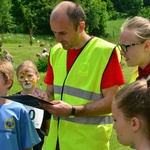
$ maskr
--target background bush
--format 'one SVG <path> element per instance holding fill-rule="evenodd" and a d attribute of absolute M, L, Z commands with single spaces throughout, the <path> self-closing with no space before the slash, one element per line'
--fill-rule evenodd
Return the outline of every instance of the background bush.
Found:
<path fill-rule="evenodd" d="M 47 68 L 48 64 L 47 66 L 48 58 L 49 57 L 44 57 L 40 59 L 38 59 L 38 62 L 37 60 L 36 65 L 38 69 L 39 72 L 46 72 Z"/>

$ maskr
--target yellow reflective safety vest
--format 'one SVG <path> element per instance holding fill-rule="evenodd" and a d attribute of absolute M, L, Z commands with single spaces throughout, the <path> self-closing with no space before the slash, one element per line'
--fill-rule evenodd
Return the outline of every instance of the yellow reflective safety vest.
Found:
<path fill-rule="evenodd" d="M 136 81 L 136 79 L 139 75 L 138 71 L 138 67 L 132 72 L 130 82 L 131 83 L 133 82 Z M 149 76 L 145 79 L 149 80 L 150 79 L 150 75 L 147 75 Z"/>
<path fill-rule="evenodd" d="M 52 66 L 54 74 L 54 100 L 61 100 L 75 106 L 82 105 L 93 102 L 102 98 L 102 94 L 100 90 L 100 87 L 103 74 L 108 64 L 112 54 L 115 45 L 104 40 L 96 37 L 94 37 L 87 43 L 79 55 L 76 59 L 70 70 L 67 75 L 66 63 L 67 65 L 67 50 L 64 50 L 60 44 L 55 45 L 51 50 L 50 55 L 50 62 Z M 112 131 L 112 124 L 113 122 L 111 114 L 107 114 L 102 116 L 88 117 L 76 117 L 72 118 L 68 117 L 57 117 L 52 115 L 51 119 L 50 130 L 49 134 L 47 138 L 45 146 L 46 150 L 55 150 L 57 141 L 57 138 L 59 142 L 60 150 L 109 150 L 109 141 Z"/>
<path fill-rule="evenodd" d="M 132 72 L 130 82 L 131 83 L 135 81 L 137 80 L 135 79 L 139 76 L 138 71 L 138 67 Z"/>
<path fill-rule="evenodd" d="M 119 62 L 121 63 L 122 55 L 121 57 L 120 50 L 116 47 L 115 47 L 117 54 Z"/>

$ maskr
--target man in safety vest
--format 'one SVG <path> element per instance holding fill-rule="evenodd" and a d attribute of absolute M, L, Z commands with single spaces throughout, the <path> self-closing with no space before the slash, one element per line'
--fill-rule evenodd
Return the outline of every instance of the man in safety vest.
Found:
<path fill-rule="evenodd" d="M 116 50 L 114 49 L 115 45 L 104 40 L 93 36 L 89 36 L 85 31 L 85 14 L 81 6 L 73 2 L 63 1 L 58 4 L 53 10 L 50 17 L 50 25 L 58 43 L 50 51 L 47 74 L 44 80 L 47 85 L 46 91 L 48 96 L 53 104 L 54 105 L 49 105 L 41 103 L 41 106 L 52 114 L 51 120 L 50 131 L 46 141 L 46 145 L 45 146 L 46 150 L 96 150 L 109 150 L 109 140 L 111 135 L 112 129 L 111 103 L 119 88 L 119 86 L 125 83 L 125 81 Z M 35 93 L 40 94 L 39 90 L 35 88 Z"/>

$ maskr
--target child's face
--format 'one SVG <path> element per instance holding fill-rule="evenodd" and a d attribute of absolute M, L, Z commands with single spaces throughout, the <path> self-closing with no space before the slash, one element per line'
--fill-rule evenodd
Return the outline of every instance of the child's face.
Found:
<path fill-rule="evenodd" d="M 133 140 L 133 136 L 131 135 L 133 135 L 132 128 L 131 129 L 132 125 L 132 120 L 130 119 L 125 118 L 124 114 L 123 113 L 120 109 L 119 110 L 115 101 L 112 104 L 112 112 L 114 120 L 114 129 L 116 130 L 117 136 L 118 141 L 122 144 L 126 146 L 132 145 Z"/>
<path fill-rule="evenodd" d="M 7 95 L 8 88 L 10 87 L 10 83 L 9 82 L 5 83 L 7 82 L 5 81 L 2 73 L 0 71 L 0 94 L 1 96 L 6 95 Z"/>
<path fill-rule="evenodd" d="M 22 87 L 22 88 L 26 89 L 30 89 L 35 87 L 36 85 L 37 80 L 38 82 L 39 77 L 33 69 L 29 68 L 28 69 L 24 69 L 23 71 L 23 69 L 19 71 L 18 75 L 18 79 L 19 83 Z"/>

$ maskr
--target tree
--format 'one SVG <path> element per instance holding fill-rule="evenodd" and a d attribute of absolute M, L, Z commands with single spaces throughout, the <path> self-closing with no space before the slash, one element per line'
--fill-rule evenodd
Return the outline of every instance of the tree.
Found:
<path fill-rule="evenodd" d="M 109 20 L 113 20 L 118 19 L 119 15 L 119 14 L 115 9 L 113 3 L 112 4 L 111 0 L 106 0 L 107 8 L 107 9 Z"/>
<path fill-rule="evenodd" d="M 54 0 L 48 1 L 50 0 L 12 0 L 13 6 L 11 10 L 12 10 L 11 12 L 14 17 L 15 22 L 19 30 L 19 32 L 27 33 L 31 32 L 35 34 L 52 34 L 52 32 L 48 32 L 46 31 L 50 31 L 49 22 L 49 16 L 51 11 L 56 4 L 62 0 Z M 32 28 L 32 32 L 31 30 Z"/>
<path fill-rule="evenodd" d="M 87 25 L 87 29 L 90 35 L 91 34 L 92 34 L 96 36 L 105 36 L 106 32 L 107 23 L 108 19 L 108 15 L 106 6 L 106 2 L 99 0 L 91 0 L 89 1 L 85 1 L 87 2 L 83 4 L 85 5 L 83 6 L 85 10 L 85 12 L 87 16 L 87 22 L 86 20 Z"/>
<path fill-rule="evenodd" d="M 3 33 L 9 30 L 10 27 L 12 23 L 12 18 L 9 11 L 10 11 L 11 5 L 11 0 L 1 0 L 0 9 L 0 32 Z"/>
<path fill-rule="evenodd" d="M 63 0 L 50 0 L 52 1 L 46 0 L 12 0 L 12 4 L 13 4 L 11 11 L 12 15 L 14 16 L 14 20 L 19 30 L 19 32 L 25 33 L 29 33 L 30 32 L 30 40 L 31 39 L 33 33 L 34 34 L 48 34 L 53 35 L 52 31 L 50 29 L 49 20 L 49 16 L 51 12 L 55 5 L 62 1 Z M 107 2 L 99 0 L 89 0 L 91 1 L 84 0 L 86 1 L 78 0 L 73 0 L 76 2 L 80 4 L 84 9 L 87 16 L 86 25 L 87 23 L 87 30 L 90 34 L 99 35 L 97 36 L 105 35 L 105 31 L 107 26 L 108 17 L 107 6 Z M 109 7 L 110 9 L 110 4 Z M 32 45 L 32 41 L 31 40 Z"/>
<path fill-rule="evenodd" d="M 21 2 L 21 0 L 12 0 L 11 14 L 12 14 L 14 22 L 15 22 L 16 28 L 15 26 L 15 31 L 13 32 L 19 33 L 17 32 L 21 33 L 24 33 L 24 27 L 25 19 L 24 15 L 25 17 L 24 12 L 24 7 Z"/>
<path fill-rule="evenodd" d="M 143 0 L 144 6 L 145 7 L 150 7 L 150 0 Z"/>
<path fill-rule="evenodd" d="M 142 9 L 141 10 L 139 14 L 139 15 L 143 17 L 148 18 L 150 19 L 150 7 L 145 7 Z"/>
<path fill-rule="evenodd" d="M 121 13 L 126 13 L 127 16 L 132 16 L 139 15 L 137 14 L 141 11 L 140 10 L 143 6 L 143 0 L 123 0 L 125 1 L 121 0 L 111 0 L 114 5 L 114 6 L 116 10 L 117 11 Z"/>

